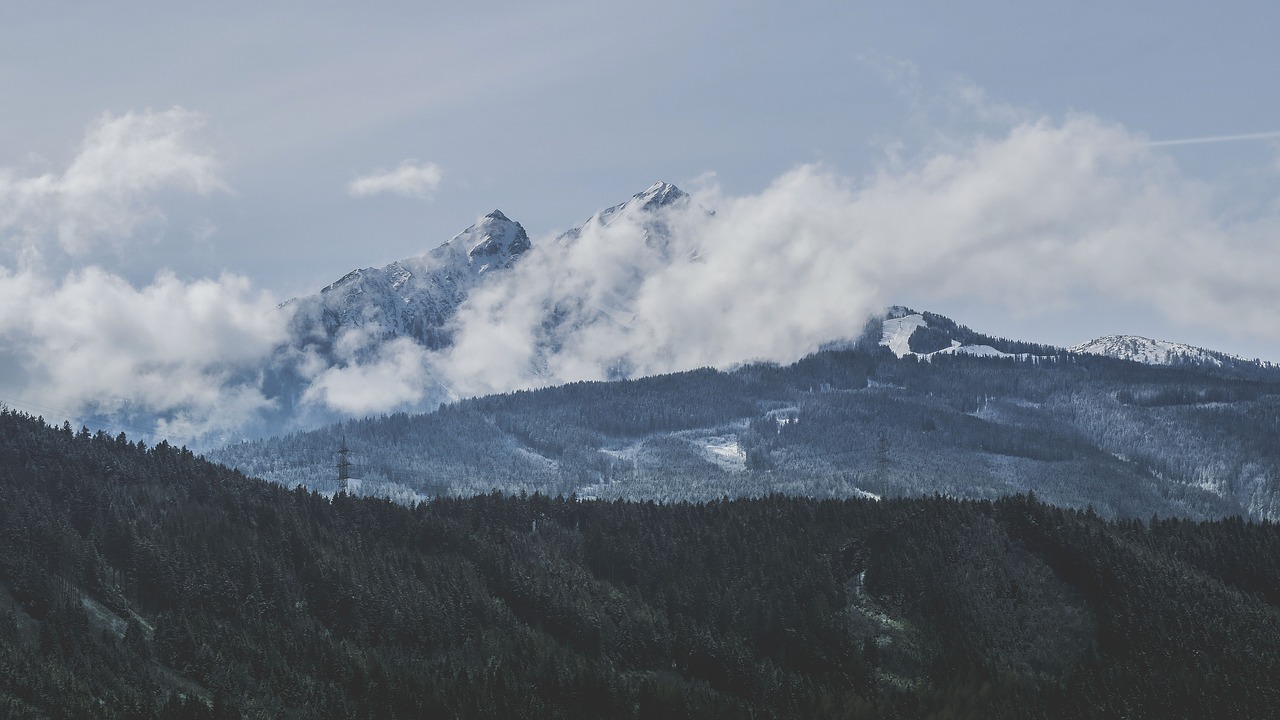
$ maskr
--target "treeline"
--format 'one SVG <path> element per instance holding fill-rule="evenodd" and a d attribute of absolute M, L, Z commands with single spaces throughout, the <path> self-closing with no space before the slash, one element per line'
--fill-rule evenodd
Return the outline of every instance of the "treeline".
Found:
<path fill-rule="evenodd" d="M 405 505 L 341 494 L 333 498 L 252 480 L 163 443 L 153 448 L 118 437 L 56 428 L 7 410 L 0 417 L 0 716 L 19 718 L 87 717 L 834 718 L 891 717 L 1270 717 L 1280 706 L 1280 528 L 1264 521 L 1111 520 L 1045 505 L 1027 493 L 990 502 L 943 499 L 821 500 L 780 497 L 674 505 L 486 495 Z"/>

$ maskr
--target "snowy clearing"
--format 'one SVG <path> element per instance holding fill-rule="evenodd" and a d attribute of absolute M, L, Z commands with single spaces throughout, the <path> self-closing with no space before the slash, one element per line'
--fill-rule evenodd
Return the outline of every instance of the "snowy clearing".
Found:
<path fill-rule="evenodd" d="M 888 346 L 895 355 L 900 358 L 913 354 L 909 347 L 909 339 L 917 328 L 928 326 L 922 314 L 914 314 L 898 318 L 887 319 L 883 321 L 883 329 L 881 345 Z"/>
<path fill-rule="evenodd" d="M 707 437 L 701 439 L 701 448 L 705 458 L 726 471 L 737 473 L 746 472 L 746 453 L 740 444 L 736 435 Z"/>

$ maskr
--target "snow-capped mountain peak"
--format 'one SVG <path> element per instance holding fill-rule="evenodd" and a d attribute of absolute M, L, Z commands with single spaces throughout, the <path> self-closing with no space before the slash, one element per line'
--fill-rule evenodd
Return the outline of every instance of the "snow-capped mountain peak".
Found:
<path fill-rule="evenodd" d="M 606 226 L 626 216 L 645 226 L 650 236 L 663 236 L 667 234 L 667 228 L 660 218 L 656 219 L 652 216 L 660 210 L 675 207 L 690 200 L 690 196 L 675 185 L 665 182 L 656 182 L 643 191 L 634 195 L 626 201 L 599 211 L 584 223 L 561 234 L 556 240 L 562 243 L 575 241 L 587 226 L 594 224 Z"/>
<path fill-rule="evenodd" d="M 498 271 L 508 269 L 532 246 L 523 226 L 494 209 L 448 241 L 423 254 L 383 266 L 352 271 L 317 294 L 290 301 L 296 311 L 291 321 L 295 348 L 305 351 L 310 346 L 328 360 L 336 362 L 335 350 L 340 337 L 351 328 L 368 328 L 367 338 L 386 340 L 407 335 L 428 348 L 446 347 L 451 338 L 447 323 L 472 289 Z M 376 355 L 376 344 L 370 348 Z"/>
<path fill-rule="evenodd" d="M 603 210 L 597 216 L 602 224 L 607 224 L 613 218 L 631 212 L 653 213 L 661 209 L 672 207 L 687 201 L 690 196 L 679 188 L 672 184 L 664 182 L 656 182 L 644 191 L 636 194 L 625 202 Z"/>
<path fill-rule="evenodd" d="M 495 210 L 476 220 L 474 224 L 452 238 L 445 245 L 430 253 L 426 257 L 439 256 L 451 253 L 456 256 L 458 262 L 476 266 L 477 272 L 496 265 L 508 266 L 511 260 L 529 249 L 531 245 L 527 233 L 519 223 L 511 220 L 499 210 Z"/>
<path fill-rule="evenodd" d="M 684 191 L 672 184 L 665 182 L 656 182 L 644 191 L 633 196 L 632 201 L 640 201 L 640 206 L 646 209 L 652 209 L 669 206 L 683 201 L 690 196 Z"/>

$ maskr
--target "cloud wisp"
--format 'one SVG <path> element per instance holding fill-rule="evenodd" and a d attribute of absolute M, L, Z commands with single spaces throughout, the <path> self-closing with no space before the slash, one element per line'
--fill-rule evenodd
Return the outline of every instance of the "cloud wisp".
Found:
<path fill-rule="evenodd" d="M 382 194 L 389 194 L 418 199 L 428 199 L 432 197 L 442 181 L 443 173 L 440 167 L 433 163 L 422 163 L 412 160 L 405 160 L 394 170 L 382 171 L 358 177 L 348 184 L 348 193 L 354 197 L 367 197 Z"/>
<path fill-rule="evenodd" d="M 1162 147 L 1188 145 L 1265 140 L 1280 140 L 1280 131 L 1271 131 L 1267 132 L 1221 135 L 1205 136 L 1175 139 L 1151 141 L 1147 144 L 1153 147 Z"/>

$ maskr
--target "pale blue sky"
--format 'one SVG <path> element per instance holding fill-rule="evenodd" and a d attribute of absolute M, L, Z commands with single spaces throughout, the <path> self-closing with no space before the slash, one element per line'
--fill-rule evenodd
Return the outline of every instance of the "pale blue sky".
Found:
<path fill-rule="evenodd" d="M 726 196 L 752 195 L 800 164 L 815 163 L 858 186 L 901 161 L 908 167 L 982 137 L 1001 139 L 1016 123 L 1084 114 L 1156 141 L 1280 131 L 1280 99 L 1273 76 L 1280 63 L 1280 6 L 1269 2 L 794 2 L 598 1 L 533 3 L 157 2 L 6 2 L 0 8 L 0 171 L 19 178 L 62 172 L 77 154 L 87 128 L 102 117 L 181 107 L 203 118 L 188 140 L 216 160 L 222 189 L 199 195 L 159 183 L 144 202 L 149 219 L 115 241 L 67 263 L 97 263 L 141 286 L 164 266 L 186 279 L 236 272 L 280 298 L 313 291 L 355 267 L 379 265 L 435 247 L 495 206 L 523 223 L 535 238 L 569 226 L 660 179 L 694 185 L 711 172 Z M 1222 327 L 1104 298 L 1018 317 L 1002 304 L 951 297 L 936 309 L 982 330 L 1066 345 L 1113 331 L 1156 335 L 1280 361 L 1280 334 L 1274 328 Z M 1160 147 L 1187 183 L 1201 183 L 1216 212 L 1234 219 L 1277 216 L 1278 143 L 1264 139 Z M 439 172 L 424 198 L 395 195 L 353 196 L 347 188 L 355 178 L 395 169 L 407 160 Z M 929 305 L 932 294 L 899 291 L 891 301 Z"/>

